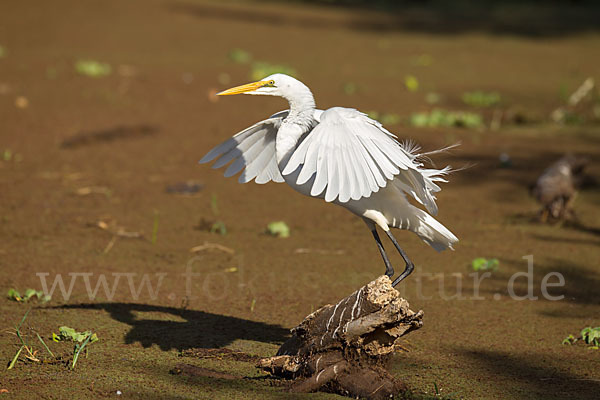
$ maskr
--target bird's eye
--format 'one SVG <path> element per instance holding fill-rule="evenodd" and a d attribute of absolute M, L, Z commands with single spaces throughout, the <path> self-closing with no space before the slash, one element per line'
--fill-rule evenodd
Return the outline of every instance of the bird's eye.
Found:
<path fill-rule="evenodd" d="M 274 86 L 275 84 L 274 80 L 270 80 L 269 83 L 270 86 Z"/>

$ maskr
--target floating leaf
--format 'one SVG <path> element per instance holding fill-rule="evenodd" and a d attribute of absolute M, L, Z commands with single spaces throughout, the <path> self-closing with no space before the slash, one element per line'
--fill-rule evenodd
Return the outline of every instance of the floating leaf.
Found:
<path fill-rule="evenodd" d="M 475 113 L 460 111 L 455 111 L 455 112 L 438 109 L 435 109 L 430 112 L 416 113 L 411 115 L 410 120 L 410 125 L 417 127 L 458 127 L 477 128 L 483 126 L 483 120 L 481 115 Z"/>
<path fill-rule="evenodd" d="M 75 70 L 80 74 L 87 76 L 96 78 L 99 77 L 106 76 L 111 74 L 112 70 L 111 66 L 109 64 L 100 62 L 93 60 L 78 60 L 75 64 Z"/>
<path fill-rule="evenodd" d="M 496 92 L 470 91 L 472 92 L 465 92 L 462 96 L 462 100 L 465 104 L 476 107 L 489 107 L 498 104 L 501 100 L 500 94 Z"/>
<path fill-rule="evenodd" d="M 494 258 L 495 259 L 477 258 L 472 261 L 472 262 L 471 266 L 474 271 L 496 271 L 498 268 L 499 264 L 499 260 Z"/>
<path fill-rule="evenodd" d="M 271 235 L 280 237 L 281 238 L 286 238 L 290 236 L 290 230 L 288 226 L 285 222 L 281 221 L 276 221 L 268 224 L 267 229 L 267 233 Z"/>
<path fill-rule="evenodd" d="M 5 161 L 11 161 L 11 160 L 13 157 L 13 152 L 9 149 L 5 149 L 2 153 L 2 159 Z"/>
<path fill-rule="evenodd" d="M 418 91 L 419 87 L 419 82 L 417 78 L 415 76 L 411 75 L 407 75 L 405 78 L 405 85 L 408 90 L 412 92 Z"/>

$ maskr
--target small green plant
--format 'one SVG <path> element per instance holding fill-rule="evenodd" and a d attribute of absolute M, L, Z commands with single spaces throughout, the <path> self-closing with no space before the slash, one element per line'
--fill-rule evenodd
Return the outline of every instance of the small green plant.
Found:
<path fill-rule="evenodd" d="M 56 342 L 65 341 L 71 341 L 81 343 L 89 337 L 87 336 L 91 336 L 91 343 L 99 340 L 96 334 L 89 331 L 82 332 L 78 332 L 73 328 L 66 326 L 60 326 L 59 329 L 59 334 L 52 333 L 52 340 Z"/>
<path fill-rule="evenodd" d="M 478 128 L 483 127 L 483 119 L 480 114 L 462 111 L 448 111 L 440 109 L 435 109 L 430 112 L 415 113 L 410 116 L 410 125 L 417 127 L 455 127 Z"/>
<path fill-rule="evenodd" d="M 25 358 L 31 361 L 36 362 L 40 362 L 40 359 L 37 358 L 38 351 L 33 349 L 33 346 L 28 344 L 25 339 L 25 337 L 21 331 L 21 328 L 27 317 L 31 309 L 31 307 L 24 315 L 19 324 L 15 326 L 15 333 L 19 340 L 21 345 L 17 351 L 15 355 L 8 364 L 7 369 L 9 370 L 14 368 L 20 356 L 25 349 Z M 55 356 L 42 339 L 37 332 L 35 332 L 39 340 L 42 344 L 48 353 L 54 358 Z"/>
<path fill-rule="evenodd" d="M 218 233 L 222 235 L 227 235 L 227 229 L 225 223 L 221 220 L 215 220 L 210 226 L 209 232 L 214 233 Z M 211 211 L 216 219 L 219 215 L 219 211 L 217 197 L 214 193 L 211 196 Z"/>
<path fill-rule="evenodd" d="M 226 226 L 223 221 L 216 221 L 211 225 L 210 232 L 213 233 L 218 233 L 222 235 L 226 235 L 227 234 L 227 230 Z"/>
<path fill-rule="evenodd" d="M 59 329 L 59 335 L 52 333 L 52 339 L 57 342 L 64 341 L 71 341 L 75 343 L 73 353 L 73 359 L 71 365 L 71 369 L 74 369 L 81 353 L 84 348 L 86 348 L 86 357 L 87 355 L 87 350 L 86 346 L 99 340 L 96 334 L 89 331 L 82 332 L 78 332 L 74 329 L 66 326 L 61 326 Z"/>
<path fill-rule="evenodd" d="M 501 97 L 499 93 L 495 92 L 472 91 L 463 93 L 462 97 L 462 101 L 466 104 L 470 106 L 477 107 L 490 107 L 496 105 L 501 102 Z"/>
<path fill-rule="evenodd" d="M 581 331 L 581 335 L 584 342 L 589 345 L 595 347 L 597 350 L 599 346 L 600 348 L 600 327 L 596 327 L 594 328 L 590 327 L 586 327 Z"/>
<path fill-rule="evenodd" d="M 571 345 L 575 343 L 579 339 L 575 338 L 571 333 L 569 336 L 565 338 L 562 342 L 563 345 Z"/>
<path fill-rule="evenodd" d="M 27 302 L 35 297 L 40 302 L 44 303 L 50 300 L 52 298 L 48 295 L 44 295 L 43 291 L 37 291 L 34 289 L 28 288 L 22 296 L 16 289 L 12 288 L 7 291 L 7 297 L 11 300 L 19 302 Z"/>
<path fill-rule="evenodd" d="M 472 271 L 494 271 L 498 270 L 499 266 L 499 260 L 495 258 L 491 259 L 488 259 L 480 257 L 473 260 L 471 264 Z"/>
<path fill-rule="evenodd" d="M 268 224 L 267 229 L 267 233 L 273 236 L 276 236 L 280 238 L 286 238 L 290 236 L 290 230 L 287 224 L 283 221 L 276 221 Z"/>
<path fill-rule="evenodd" d="M 23 349 L 27 349 L 29 353 L 33 356 L 33 354 L 27 345 L 20 331 L 20 329 L 31 309 L 27 310 L 19 324 L 15 328 L 15 332 L 21 343 L 21 345 L 19 349 L 7 367 L 8 370 L 13 369 Z"/>
<path fill-rule="evenodd" d="M 15 326 L 15 333 L 20 342 L 20 346 L 16 353 L 9 363 L 7 367 L 8 370 L 13 369 L 18 361 L 20 356 L 24 354 L 25 359 L 31 361 L 40 363 L 43 360 L 40 360 L 38 350 L 34 350 L 33 345 L 28 344 L 25 338 L 25 335 L 20 331 L 28 315 L 31 310 L 31 307 L 24 315 L 21 320 L 19 324 Z M 56 359 L 56 356 L 54 354 L 46 344 L 38 332 L 30 328 L 35 334 L 37 338 L 44 348 L 52 358 Z"/>
<path fill-rule="evenodd" d="M 590 349 L 600 349 L 600 326 L 595 328 L 589 327 L 583 328 L 580 333 L 580 337 L 576 337 L 571 334 L 562 341 L 562 345 L 572 345 L 579 341 L 581 341 L 588 345 Z"/>
<path fill-rule="evenodd" d="M 110 64 L 100 62 L 93 60 L 85 59 L 87 60 L 78 60 L 75 64 L 75 69 L 77 73 L 90 77 L 96 78 L 106 76 L 111 74 L 112 70 Z"/>

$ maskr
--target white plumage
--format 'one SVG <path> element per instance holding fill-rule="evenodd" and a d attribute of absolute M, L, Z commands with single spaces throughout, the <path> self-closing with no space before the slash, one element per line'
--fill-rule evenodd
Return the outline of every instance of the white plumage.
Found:
<path fill-rule="evenodd" d="M 386 265 L 386 273 L 391 276 L 393 271 L 375 228 L 377 224 L 387 233 L 407 264 L 405 271 L 394 282 L 394 286 L 412 271 L 413 266 L 389 231 L 389 227 L 412 231 L 438 251 L 449 248 L 459 239 L 425 211 L 410 204 L 406 198 L 408 194 L 435 216 L 438 210 L 434 195 L 441 189 L 435 182 L 446 182 L 444 177 L 451 169 L 425 169 L 420 159 L 419 148 L 412 143 L 402 144 L 378 122 L 354 109 L 335 107 L 324 111 L 316 109 L 312 93 L 303 83 L 287 75 L 275 74 L 257 82 L 233 88 L 218 94 L 223 95 L 243 93 L 281 96 L 288 100 L 290 109 L 278 113 L 242 131 L 213 149 L 201 159 L 200 164 L 216 160 L 212 168 L 220 168 L 231 162 L 224 175 L 231 176 L 243 171 L 238 179 L 241 184 L 251 181 L 261 184 L 271 181 L 288 183 L 291 187 L 303 194 L 337 204 L 363 218 L 373 233 Z"/>

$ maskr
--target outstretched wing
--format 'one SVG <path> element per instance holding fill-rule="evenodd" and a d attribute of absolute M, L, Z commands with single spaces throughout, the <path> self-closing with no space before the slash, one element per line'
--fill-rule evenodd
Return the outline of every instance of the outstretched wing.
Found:
<path fill-rule="evenodd" d="M 429 176 L 429 171 L 421 169 L 422 164 L 418 162 L 416 156 L 403 148 L 394 135 L 388 131 L 378 122 L 369 118 L 365 114 L 353 109 L 336 107 L 324 111 L 320 118 L 320 122 L 296 149 L 282 173 L 287 175 L 301 168 L 297 181 L 299 185 L 307 183 L 312 179 L 311 196 L 319 196 L 325 194 L 325 200 L 329 202 L 337 200 L 341 203 L 366 197 L 384 187 L 392 180 L 402 185 L 403 190 L 410 194 L 433 214 L 438 213 L 433 194 L 438 188 Z"/>
<path fill-rule="evenodd" d="M 238 180 L 241 183 L 247 183 L 254 179 L 256 183 L 263 184 L 272 181 L 280 183 L 284 181 L 277 164 L 276 158 L 275 141 L 277 132 L 284 118 L 288 115 L 289 111 L 285 110 L 272 115 L 269 119 L 263 120 L 240 132 L 228 140 L 209 151 L 198 163 L 207 163 L 219 157 L 211 168 L 220 168 L 234 160 L 232 164 L 227 168 L 224 175 L 229 178 L 244 169 Z"/>

